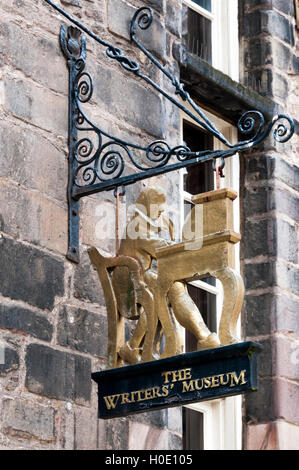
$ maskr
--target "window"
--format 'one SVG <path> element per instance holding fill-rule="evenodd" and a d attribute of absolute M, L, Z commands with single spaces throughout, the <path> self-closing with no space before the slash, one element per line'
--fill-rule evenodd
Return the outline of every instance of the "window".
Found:
<path fill-rule="evenodd" d="M 237 0 L 183 0 L 183 18 L 182 22 L 183 26 L 182 35 L 187 51 L 198 56 L 215 67 L 228 75 L 234 80 L 238 80 L 239 76 L 238 66 L 239 62 L 238 51 L 238 29 Z"/>
<path fill-rule="evenodd" d="M 183 408 L 183 444 L 185 450 L 234 450 L 241 449 L 241 406 L 242 400 L 240 396 L 189 405 Z M 191 281 L 187 286 L 191 297 L 198 307 L 207 325 L 212 332 L 217 332 L 222 308 L 222 287 L 220 282 L 213 278 Z M 191 195 L 216 189 L 216 177 L 210 161 L 205 163 L 182 171 L 181 181 L 183 198 L 182 203 L 182 223 L 192 206 Z M 201 128 L 184 117 L 182 121 L 182 136 L 185 143 L 191 150 L 206 149 L 222 149 L 224 145 L 209 135 Z M 225 177 L 221 181 L 221 187 L 229 187 L 239 192 L 239 159 L 236 155 L 226 160 L 224 172 Z M 208 116 L 229 141 L 234 142 L 237 138 L 237 129 L 228 123 L 217 117 L 206 112 Z M 189 352 L 196 349 L 196 339 L 187 331 L 185 339 L 185 350 Z M 237 198 L 234 202 L 234 229 L 239 232 L 239 202 Z M 239 259 L 238 245 L 236 245 L 236 259 Z M 236 269 L 240 269 L 237 261 Z"/>

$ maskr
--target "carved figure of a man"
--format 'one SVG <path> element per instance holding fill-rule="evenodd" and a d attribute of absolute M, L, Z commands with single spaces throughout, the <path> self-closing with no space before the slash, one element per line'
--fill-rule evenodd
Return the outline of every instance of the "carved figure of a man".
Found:
<path fill-rule="evenodd" d="M 171 221 L 163 214 L 166 201 L 165 193 L 161 189 L 150 187 L 141 192 L 136 201 L 136 207 L 135 214 L 126 227 L 126 235 L 122 240 L 120 245 L 119 254 L 135 258 L 141 264 L 143 281 L 154 295 L 157 282 L 157 274 L 155 269 L 156 249 L 170 244 L 173 240 L 173 226 Z M 133 319 L 139 318 L 136 328 L 130 340 L 121 348 L 119 355 L 129 363 L 134 363 L 140 360 L 141 345 L 147 330 L 147 319 L 144 310 L 136 304 L 134 296 L 134 289 L 128 269 L 124 267 L 117 267 L 114 271 L 112 280 L 119 311 L 122 316 Z M 177 321 L 197 338 L 197 349 L 206 349 L 220 346 L 217 335 L 207 328 L 197 307 L 189 295 L 185 283 L 176 281 L 168 291 L 167 300 Z M 161 233 L 165 233 L 166 230 L 169 235 L 169 240 L 162 238 Z"/>

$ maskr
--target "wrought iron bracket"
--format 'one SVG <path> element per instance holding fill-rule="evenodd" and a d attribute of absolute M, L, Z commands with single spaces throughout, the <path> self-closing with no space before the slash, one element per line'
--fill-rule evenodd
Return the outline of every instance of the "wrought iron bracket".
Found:
<path fill-rule="evenodd" d="M 208 118 L 192 99 L 181 83 L 147 50 L 137 38 L 137 32 L 147 29 L 151 26 L 153 19 L 153 11 L 149 6 L 137 9 L 131 21 L 130 30 L 131 40 L 170 81 L 174 88 L 174 94 L 170 95 L 148 76 L 141 72 L 140 64 L 124 55 L 121 50 L 96 35 L 50 0 L 45 0 L 48 4 L 76 26 L 61 26 L 60 39 L 61 48 L 67 60 L 69 71 L 69 168 L 68 191 L 69 213 L 69 246 L 67 258 L 75 262 L 79 262 L 79 212 L 80 198 L 103 191 L 123 187 L 141 180 L 207 161 L 221 159 L 220 169 L 224 167 L 225 158 L 249 149 L 263 142 L 272 130 L 275 141 L 286 142 L 294 134 L 294 123 L 288 116 L 281 114 L 274 116 L 270 122 L 266 123 L 263 115 L 258 110 L 249 111 L 242 115 L 238 123 L 239 132 L 249 138 L 234 144 L 230 143 Z M 228 149 L 217 151 L 198 150 L 194 152 L 184 145 L 173 147 L 164 140 L 156 140 L 143 146 L 132 142 L 125 141 L 106 132 L 90 119 L 83 105 L 91 100 L 93 91 L 93 81 L 91 76 L 86 70 L 86 38 L 82 31 L 106 48 L 106 53 L 109 58 L 118 62 L 123 69 L 143 80 L 161 95 L 183 111 L 205 130 L 225 145 Z M 183 106 L 182 101 L 187 102 L 189 107 Z"/>

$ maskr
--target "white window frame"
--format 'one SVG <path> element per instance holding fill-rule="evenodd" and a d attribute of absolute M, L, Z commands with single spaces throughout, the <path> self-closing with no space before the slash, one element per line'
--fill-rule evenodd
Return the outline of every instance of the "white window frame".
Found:
<path fill-rule="evenodd" d="M 204 414 L 204 450 L 242 450 L 242 396 L 235 396 L 185 406 Z M 220 179 L 222 188 L 227 187 L 235 190 L 239 196 L 239 156 L 235 155 L 226 159 L 224 171 L 225 177 Z M 221 315 L 223 299 L 223 295 L 221 282 L 216 279 L 216 286 L 212 286 L 203 281 L 197 280 L 190 282 L 190 284 L 207 292 L 216 295 L 217 331 L 219 328 L 219 324 Z M 236 143 L 238 135 L 237 129 L 230 124 L 216 116 L 204 110 L 206 115 L 216 126 L 223 135 L 232 143 Z M 191 195 L 184 190 L 184 182 L 183 177 L 186 170 L 182 170 L 180 183 L 182 196 L 181 201 L 181 221 L 182 227 L 184 220 L 184 201 L 191 202 Z M 240 227 L 240 221 L 239 198 L 236 198 L 233 203 L 234 209 L 234 230 L 239 233 Z M 235 244 L 236 271 L 240 271 L 240 267 L 239 244 Z M 191 121 L 194 126 L 194 121 L 182 112 L 181 117 L 181 135 L 183 140 L 183 121 Z M 226 147 L 218 139 L 214 138 L 214 149 L 221 149 Z M 237 331 L 240 337 L 241 326 L 239 320 Z M 214 186 L 216 189 L 216 177 L 214 174 Z M 202 128 L 198 126 L 199 130 Z"/>
<path fill-rule="evenodd" d="M 198 5 L 191 0 L 183 0 L 184 4 L 196 12 L 210 20 L 212 23 L 212 64 L 214 68 L 218 69 L 229 76 L 235 81 L 239 81 L 239 65 L 238 42 L 238 0 L 211 0 L 212 4 L 211 13 Z"/>

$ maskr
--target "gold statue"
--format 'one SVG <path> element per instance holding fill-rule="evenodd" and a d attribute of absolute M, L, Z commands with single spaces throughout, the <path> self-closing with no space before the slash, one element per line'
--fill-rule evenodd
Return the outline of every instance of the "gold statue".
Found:
<path fill-rule="evenodd" d="M 236 322 L 242 305 L 243 295 L 241 277 L 233 270 L 233 255 L 228 245 L 239 240 L 238 235 L 228 229 L 213 236 L 203 234 L 203 241 L 198 249 L 187 249 L 192 240 L 174 244 L 172 222 L 164 215 L 165 193 L 158 188 L 149 188 L 142 191 L 137 200 L 135 214 L 126 227 L 126 235 L 121 242 L 118 256 L 108 259 L 96 248 L 90 248 L 89 253 L 91 260 L 98 272 L 104 292 L 108 314 L 108 367 L 112 368 L 121 365 L 122 360 L 129 363 L 147 361 L 182 353 L 183 345 L 177 322 L 191 332 L 197 339 L 197 349 L 206 349 L 220 346 L 220 339 L 207 328 L 197 307 L 190 297 L 186 287 L 186 280 L 210 275 L 218 278 L 237 295 L 231 295 L 232 301 L 225 295 L 220 330 L 221 345 L 237 341 L 235 334 Z M 136 327 L 129 341 L 124 342 L 124 318 L 137 320 Z M 218 218 L 220 223 L 227 219 L 227 209 L 210 212 L 207 220 Z M 163 334 L 165 341 L 165 346 L 161 356 L 159 349 L 159 332 Z M 220 263 L 209 263 L 209 257 L 215 258 L 219 250 Z M 220 190 L 221 196 L 218 201 L 226 198 L 227 194 Z M 202 198 L 200 203 L 208 202 Z"/>

